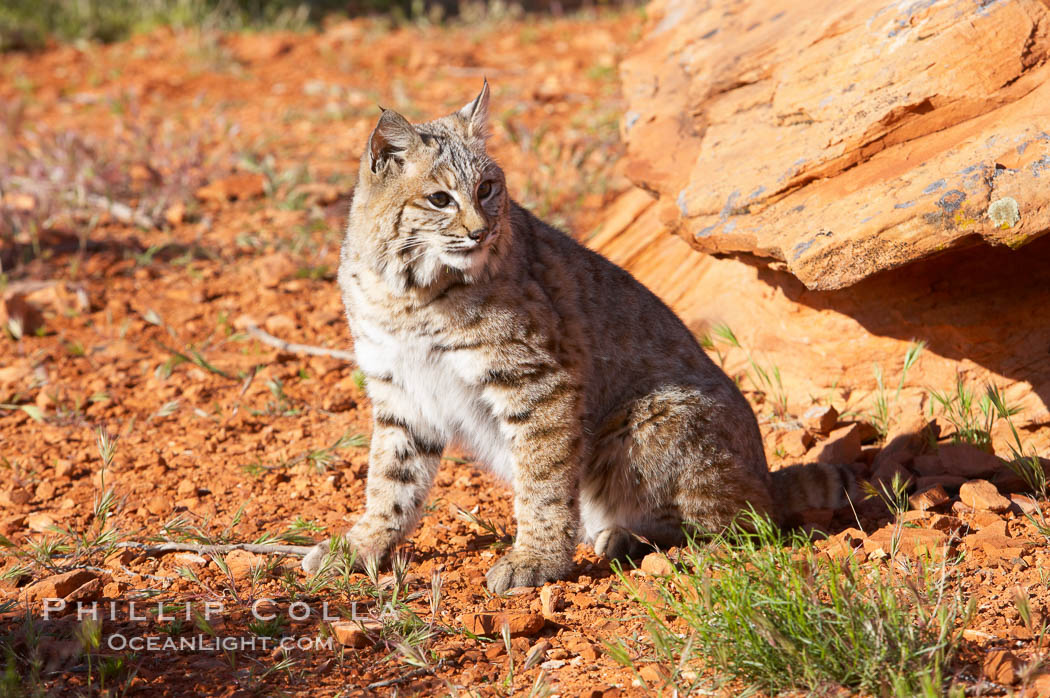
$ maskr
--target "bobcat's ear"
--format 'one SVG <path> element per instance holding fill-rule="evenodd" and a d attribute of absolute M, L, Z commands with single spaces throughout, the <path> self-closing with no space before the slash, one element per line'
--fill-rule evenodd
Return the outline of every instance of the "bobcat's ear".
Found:
<path fill-rule="evenodd" d="M 370 168 L 373 173 L 377 173 L 389 162 L 393 161 L 400 164 L 404 163 L 403 154 L 422 142 L 421 138 L 414 128 L 405 118 L 395 111 L 383 109 L 383 112 L 369 139 L 368 152 Z"/>
<path fill-rule="evenodd" d="M 476 137 L 483 140 L 487 138 L 488 114 L 490 89 L 486 79 L 483 84 L 482 90 L 476 98 L 461 109 L 456 114 L 466 122 L 468 137 Z"/>

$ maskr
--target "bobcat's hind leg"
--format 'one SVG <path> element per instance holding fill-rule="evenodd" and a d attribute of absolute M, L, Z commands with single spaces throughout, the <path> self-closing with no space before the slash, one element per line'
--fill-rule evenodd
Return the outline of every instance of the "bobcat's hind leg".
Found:
<path fill-rule="evenodd" d="M 639 541 L 626 529 L 619 526 L 611 526 L 599 532 L 594 542 L 594 549 L 596 553 L 609 559 L 624 559 L 630 555 L 634 543 Z"/>
<path fill-rule="evenodd" d="M 658 549 L 664 549 L 682 544 L 685 538 L 680 520 L 674 516 L 660 519 L 629 528 L 617 525 L 606 527 L 595 536 L 594 548 L 597 553 L 611 560 L 624 560 L 629 559 L 637 563 L 647 554 Z"/>

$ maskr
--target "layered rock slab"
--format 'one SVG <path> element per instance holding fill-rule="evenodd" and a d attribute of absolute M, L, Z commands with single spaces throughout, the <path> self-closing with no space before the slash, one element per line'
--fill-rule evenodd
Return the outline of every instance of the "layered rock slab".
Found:
<path fill-rule="evenodd" d="M 647 34 L 620 67 L 629 108 L 623 121 L 628 150 L 627 174 L 640 186 L 659 195 L 658 218 L 699 250 L 716 253 L 749 253 L 780 263 L 812 290 L 847 288 L 880 271 L 899 267 L 944 251 L 981 242 L 1018 248 L 1045 234 L 1050 227 L 1050 8 L 1046 0 L 918 0 L 911 2 L 744 0 L 698 3 L 687 0 L 657 0 L 648 7 L 651 20 Z"/>
<path fill-rule="evenodd" d="M 630 272 L 668 304 L 697 336 L 710 335 L 718 324 L 727 324 L 755 359 L 768 370 L 778 369 L 793 412 L 801 415 L 813 402 L 870 414 L 876 392 L 875 369 L 883 370 L 886 385 L 896 386 L 903 358 L 912 342 L 923 339 L 927 347 L 910 371 L 900 406 L 927 416 L 933 408 L 928 391 L 950 389 L 959 377 L 978 391 L 991 382 L 1002 388 L 1009 403 L 1022 408 L 1014 423 L 1027 427 L 1023 437 L 1042 454 L 1050 445 L 1050 377 L 1050 324 L 1043 322 L 1050 283 L 1050 236 L 1035 242 L 1022 254 L 985 245 L 960 250 L 877 275 L 848 288 L 834 291 L 811 291 L 790 274 L 748 254 L 726 259 L 698 253 L 659 221 L 659 203 L 638 188 L 627 193 L 610 207 L 605 223 L 587 244 Z M 727 369 L 732 375 L 746 374 L 750 367 L 742 351 L 728 351 Z M 995 433 L 996 444 L 1005 448 L 1011 435 Z"/>

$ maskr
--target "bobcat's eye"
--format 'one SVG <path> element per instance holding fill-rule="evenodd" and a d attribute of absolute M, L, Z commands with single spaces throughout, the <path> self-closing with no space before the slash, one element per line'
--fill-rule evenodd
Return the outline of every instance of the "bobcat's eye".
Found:
<path fill-rule="evenodd" d="M 427 196 L 428 201 L 437 208 L 444 208 L 448 206 L 452 200 L 449 194 L 442 191 L 438 191 Z"/>
<path fill-rule="evenodd" d="M 493 193 L 494 187 L 491 180 L 486 180 L 479 185 L 477 191 L 477 196 L 479 200 L 485 200 Z"/>

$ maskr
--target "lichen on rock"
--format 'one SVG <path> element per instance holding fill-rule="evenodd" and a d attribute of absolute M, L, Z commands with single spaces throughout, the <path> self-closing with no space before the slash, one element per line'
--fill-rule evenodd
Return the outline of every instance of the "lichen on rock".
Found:
<path fill-rule="evenodd" d="M 1016 200 L 1011 197 L 1004 197 L 991 203 L 988 209 L 988 216 L 993 225 L 1001 229 L 1008 229 L 1014 227 L 1020 220 L 1019 208 Z"/>

